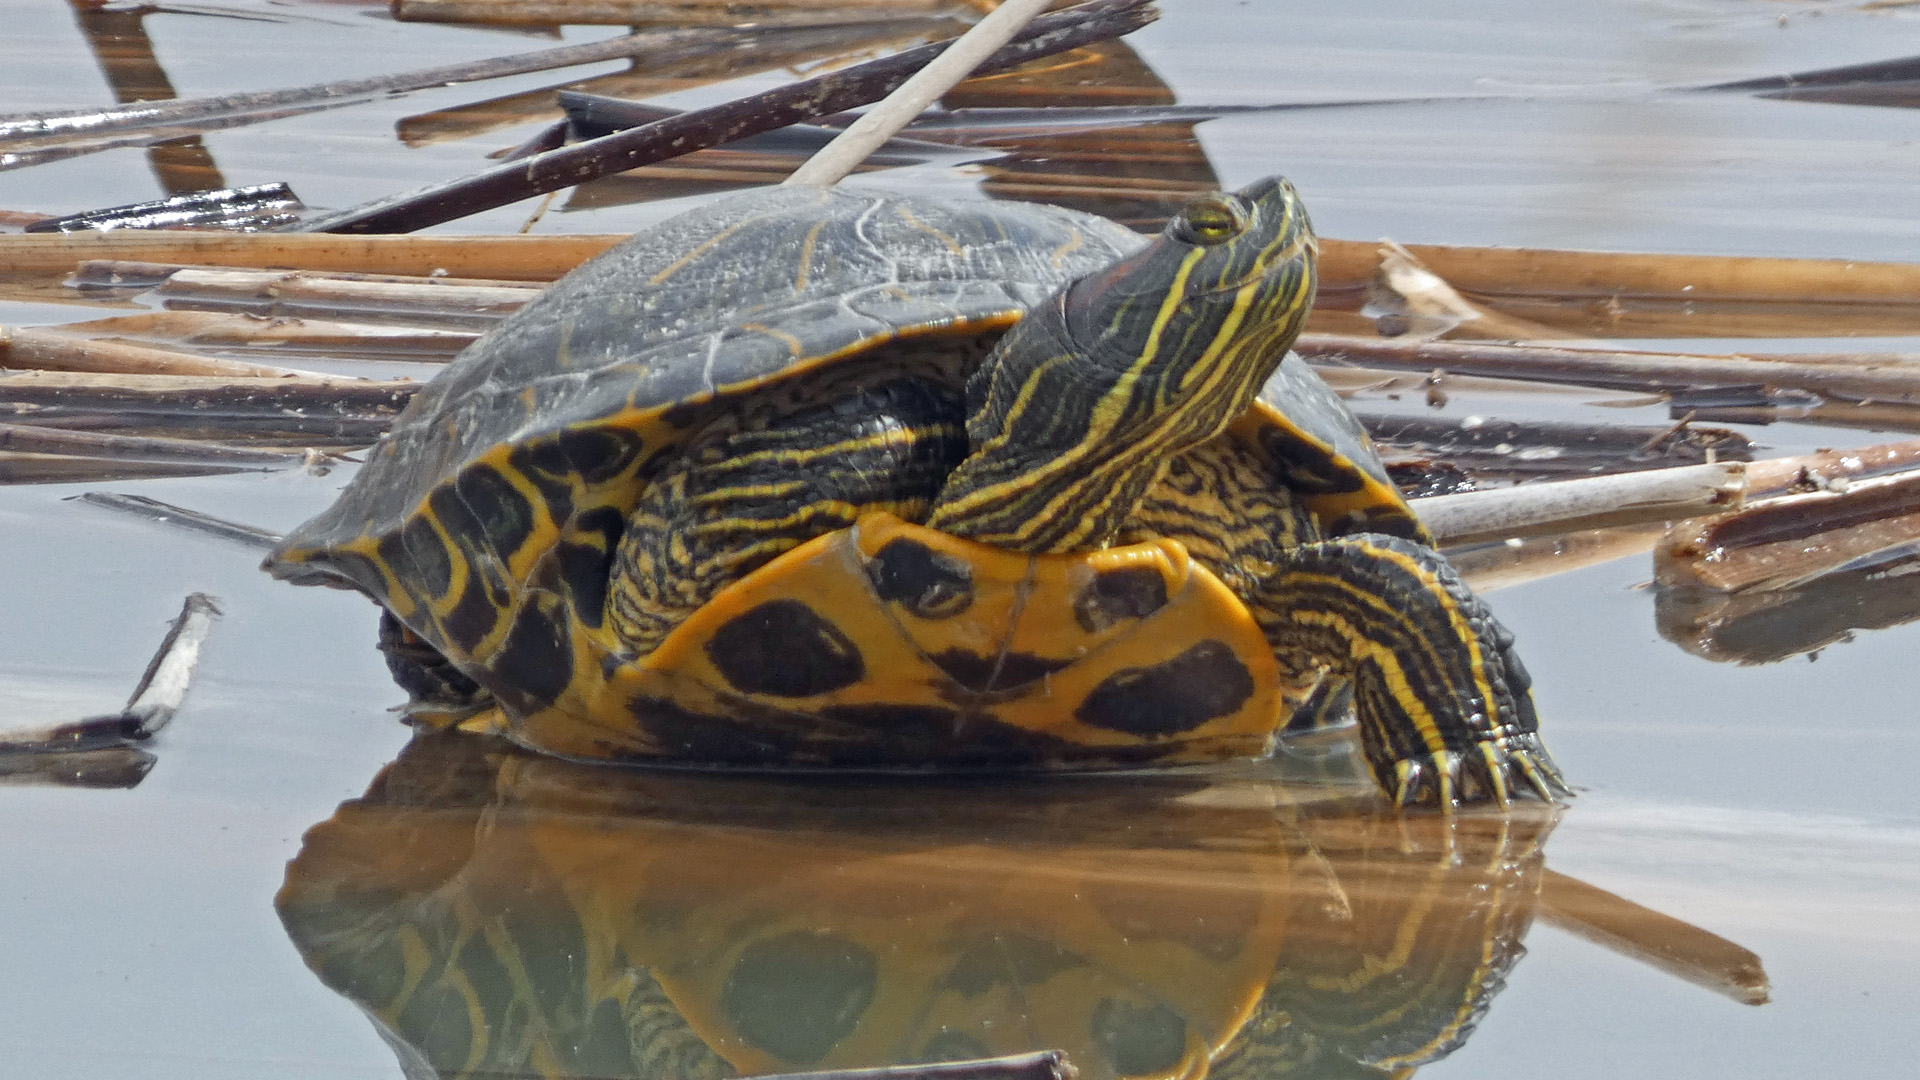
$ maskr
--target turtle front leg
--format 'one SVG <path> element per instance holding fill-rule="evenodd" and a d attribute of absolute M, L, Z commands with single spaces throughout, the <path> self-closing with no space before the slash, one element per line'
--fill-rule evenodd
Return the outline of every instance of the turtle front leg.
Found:
<path fill-rule="evenodd" d="M 1376 778 L 1400 805 L 1431 801 L 1444 808 L 1467 802 L 1491 800 L 1505 806 L 1515 790 L 1527 790 L 1547 801 L 1570 792 L 1541 741 L 1527 673 L 1512 649 L 1513 638 L 1437 552 L 1412 542 L 1379 534 L 1359 534 L 1300 545 L 1287 553 L 1276 572 L 1263 579 L 1252 606 L 1283 666 L 1303 672 L 1322 662 L 1331 666 L 1330 676 L 1351 678 L 1364 750 Z"/>

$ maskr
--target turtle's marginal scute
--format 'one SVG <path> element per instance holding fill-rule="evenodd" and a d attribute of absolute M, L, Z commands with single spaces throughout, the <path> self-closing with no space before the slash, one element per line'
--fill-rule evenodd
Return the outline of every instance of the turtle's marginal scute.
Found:
<path fill-rule="evenodd" d="M 1189 731 L 1238 709 L 1256 690 L 1251 674 L 1227 644 L 1208 639 L 1159 664 L 1122 670 L 1101 683 L 1075 711 L 1076 718 L 1091 726 L 1147 737 L 1168 736 Z"/>
<path fill-rule="evenodd" d="M 854 642 L 828 619 L 798 600 L 775 600 L 758 605 L 721 626 L 704 646 L 708 657 L 733 688 L 743 693 L 787 697 L 810 697 L 849 687 L 867 676 L 866 667 Z"/>

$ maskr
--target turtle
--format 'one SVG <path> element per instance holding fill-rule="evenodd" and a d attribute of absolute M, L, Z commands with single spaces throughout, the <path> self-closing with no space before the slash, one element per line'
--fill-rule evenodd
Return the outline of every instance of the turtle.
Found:
<path fill-rule="evenodd" d="M 1555 799 L 1567 790 L 1545 746 L 1513 638 L 1437 552 L 1349 409 L 1290 349 L 1314 298 L 1317 241 L 1292 183 L 1275 177 L 1195 199 L 1150 239 L 1093 215 L 1038 205 L 787 187 L 712 202 L 642 231 L 571 274 L 470 346 L 416 395 L 335 503 L 285 538 L 264 563 L 280 579 L 361 590 L 386 609 L 381 642 L 417 721 L 501 735 L 526 747 L 574 759 L 742 769 L 1083 771 L 1267 757 L 1293 708 L 1320 686 L 1350 689 L 1362 742 L 1377 782 L 1399 804 Z"/>

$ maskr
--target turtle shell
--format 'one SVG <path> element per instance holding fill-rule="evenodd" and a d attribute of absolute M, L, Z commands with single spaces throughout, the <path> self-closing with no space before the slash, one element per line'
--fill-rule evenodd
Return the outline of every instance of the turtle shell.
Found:
<path fill-rule="evenodd" d="M 615 690 L 650 699 L 636 666 L 602 625 L 611 561 L 627 518 L 657 465 L 734 400 L 834 364 L 892 363 L 889 346 L 997 334 L 1062 285 L 1109 265 L 1142 245 L 1142 238 L 1103 218 L 1051 207 L 781 188 L 716 202 L 656 225 L 574 272 L 468 349 L 416 396 L 336 504 L 289 535 L 264 564 L 278 578 L 363 590 L 493 695 L 505 711 L 492 722 L 527 744 L 572 755 L 621 756 L 633 751 L 632 719 Z M 1240 426 L 1331 534 L 1361 528 L 1422 535 L 1350 413 L 1300 361 L 1289 357 Z M 902 703 L 891 669 L 860 689 L 867 704 Z M 681 755 L 689 743 L 648 738 L 648 754 Z M 643 681 L 679 676 L 655 658 Z M 1233 649 L 1246 665 L 1258 666 L 1258 648 Z M 1144 654 L 1100 677 L 1150 664 Z M 1048 595 L 1072 609 L 1070 590 Z"/>
<path fill-rule="evenodd" d="M 571 711 L 546 710 L 508 728 L 522 742 L 569 757 L 660 759 L 733 766 L 849 768 L 1080 768 L 1254 757 L 1265 754 L 1281 710 L 1282 677 L 1264 634 L 1236 596 L 1173 540 L 1075 554 L 1030 556 L 956 538 L 879 512 L 796 548 L 722 590 L 647 656 L 596 679 L 588 672 L 576 685 L 598 689 Z M 575 714 L 621 722 L 581 724 Z"/>

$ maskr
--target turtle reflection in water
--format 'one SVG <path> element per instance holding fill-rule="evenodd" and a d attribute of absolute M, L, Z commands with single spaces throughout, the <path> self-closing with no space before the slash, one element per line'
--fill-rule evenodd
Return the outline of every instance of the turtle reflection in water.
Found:
<path fill-rule="evenodd" d="M 1453 803 L 1565 792 L 1539 737 L 1528 681 L 1505 631 L 1436 553 L 1345 406 L 1288 350 L 1313 300 L 1316 243 L 1292 186 L 1276 178 L 1195 201 L 1150 242 L 1098 217 L 1050 207 L 782 189 L 713 203 L 652 228 L 572 275 L 482 339 L 418 395 L 338 503 L 296 531 L 267 561 L 281 578 L 361 589 L 389 610 L 382 639 L 417 716 L 572 758 L 778 768 L 1066 770 L 1265 756 L 1288 707 L 1326 674 L 1351 686 L 1372 773 L 1397 802 Z"/>
<path fill-rule="evenodd" d="M 483 740 L 424 733 L 369 789 L 309 833 L 278 900 L 289 934 L 323 981 L 365 1009 L 415 1077 L 633 1077 L 668 1080 L 960 1059 L 1062 1048 L 1086 1077 L 1389 1077 L 1448 1053 L 1464 1041 L 1517 958 L 1535 908 L 1552 806 L 1522 803 L 1505 815 L 1383 815 L 1358 769 L 1343 784 L 1279 787 L 1271 774 L 1208 783 L 1191 773 L 1050 783 L 908 783 L 876 777 L 832 783 L 603 769 L 515 752 Z"/>

